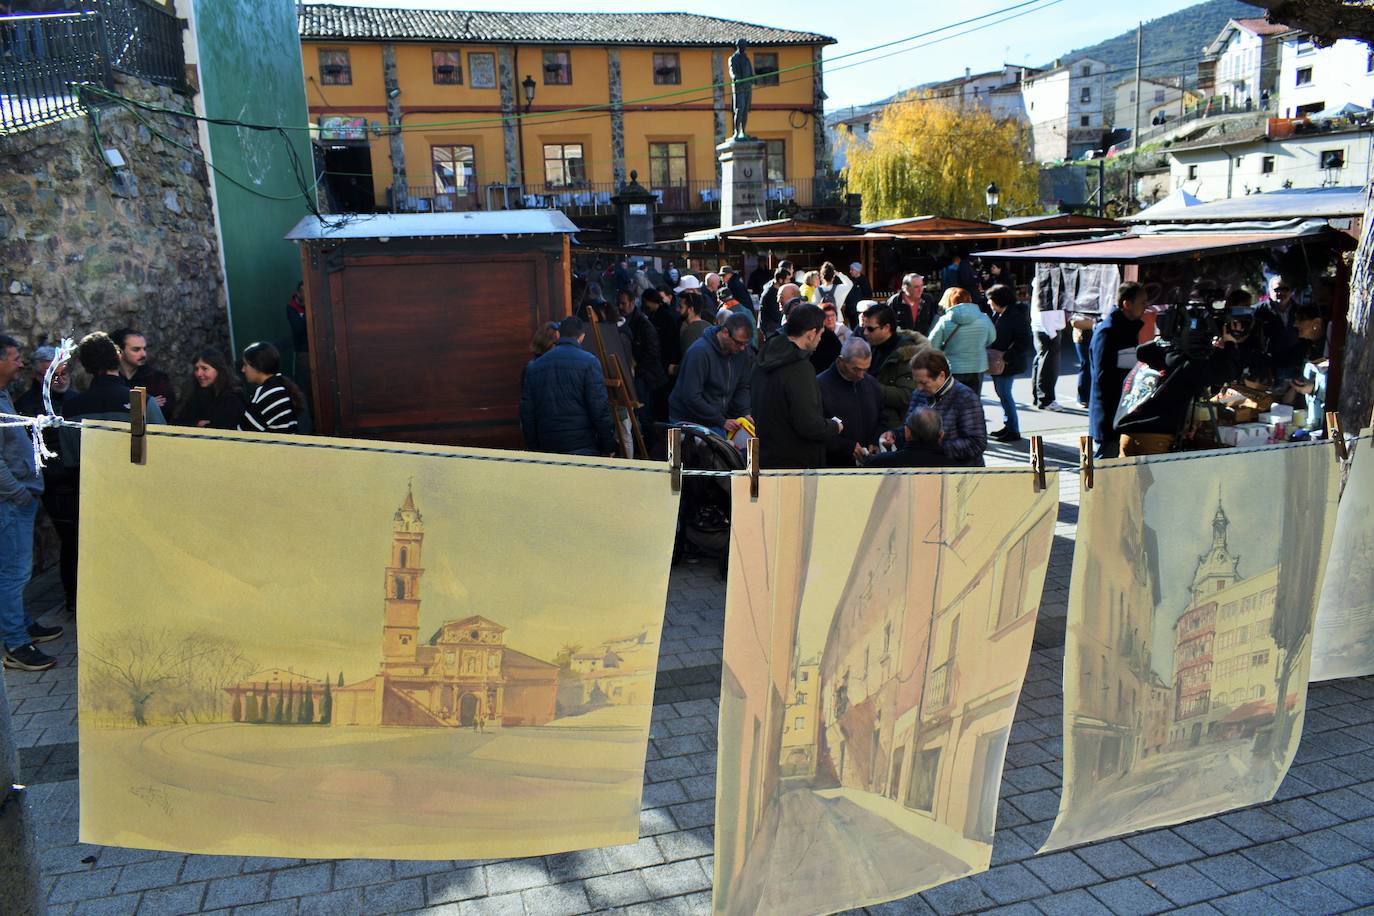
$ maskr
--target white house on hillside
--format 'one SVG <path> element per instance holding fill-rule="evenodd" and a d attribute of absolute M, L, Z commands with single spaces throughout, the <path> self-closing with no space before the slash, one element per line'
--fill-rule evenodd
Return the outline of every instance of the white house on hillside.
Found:
<path fill-rule="evenodd" d="M 1284 117 L 1300 117 L 1352 104 L 1362 108 L 1374 107 L 1374 52 L 1362 41 L 1343 39 L 1328 47 L 1318 48 L 1307 33 L 1292 31 L 1282 36 L 1279 67 L 1278 110 Z"/>
<path fill-rule="evenodd" d="M 1085 58 L 1026 77 L 1021 83 L 1026 118 L 1031 125 L 1033 158 L 1041 162 L 1070 158 L 1081 158 L 1084 153 L 1100 148 L 1104 129 L 1104 73 L 1107 66 L 1100 61 Z"/>
<path fill-rule="evenodd" d="M 1204 53 L 1205 57 L 1215 60 L 1215 94 L 1224 97 L 1228 106 L 1261 108 L 1267 100 L 1272 108 L 1272 96 L 1276 88 L 1279 68 L 1279 36 L 1289 31 L 1289 27 L 1259 18 L 1230 19 Z"/>
<path fill-rule="evenodd" d="M 1326 130 L 1318 129 L 1271 141 L 1263 128 L 1233 137 L 1172 146 L 1168 151 L 1172 189 L 1186 191 L 1204 202 L 1287 188 L 1313 188 L 1343 186 L 1363 186 L 1369 182 L 1371 173 L 1370 146 L 1374 136 L 1374 128 L 1345 127 Z"/>
<path fill-rule="evenodd" d="M 1139 122 L 1135 127 L 1135 131 L 1147 129 L 1161 116 L 1176 118 L 1182 115 L 1187 93 L 1179 87 L 1176 81 L 1141 79 L 1140 84 L 1141 99 L 1139 109 Z M 1113 94 L 1114 99 L 1110 124 L 1113 129 L 1132 129 L 1132 120 L 1136 113 L 1136 80 L 1132 77 L 1114 86 Z"/>

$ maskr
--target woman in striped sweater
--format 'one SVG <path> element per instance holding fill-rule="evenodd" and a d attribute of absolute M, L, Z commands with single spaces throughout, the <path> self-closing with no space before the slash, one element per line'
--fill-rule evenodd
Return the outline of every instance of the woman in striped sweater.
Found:
<path fill-rule="evenodd" d="M 255 342 L 243 350 L 242 371 L 248 382 L 255 387 L 238 425 L 239 430 L 261 432 L 294 433 L 299 430 L 299 418 L 305 407 L 304 396 L 294 382 L 280 374 L 280 354 L 275 346 L 266 342 Z"/>

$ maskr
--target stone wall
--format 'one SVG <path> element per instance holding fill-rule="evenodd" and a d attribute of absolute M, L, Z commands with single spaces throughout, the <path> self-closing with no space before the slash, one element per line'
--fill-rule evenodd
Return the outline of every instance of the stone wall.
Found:
<path fill-rule="evenodd" d="M 142 115 L 155 130 L 198 153 L 194 154 L 164 141 L 126 109 L 111 106 L 97 115 L 104 148 L 119 150 L 127 166 L 113 176 L 98 154 L 89 121 L 84 116 L 11 135 L 0 135 L 0 330 L 35 348 L 69 334 L 78 339 L 91 331 L 133 326 L 147 333 L 152 362 L 169 373 L 184 396 L 190 380 L 190 365 L 196 350 L 210 345 L 227 351 L 229 343 L 226 303 L 206 169 L 194 120 L 150 112 Z M 121 95 L 172 108 L 184 109 L 188 100 L 170 90 L 120 76 L 116 89 Z"/>

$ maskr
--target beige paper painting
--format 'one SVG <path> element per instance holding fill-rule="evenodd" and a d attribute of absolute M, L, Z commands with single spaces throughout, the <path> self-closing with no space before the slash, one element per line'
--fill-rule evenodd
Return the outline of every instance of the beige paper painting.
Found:
<path fill-rule="evenodd" d="M 1005 749 L 1028 658 L 1053 535 L 1058 489 L 1052 474 L 1047 491 L 1035 494 L 1027 475 L 966 472 L 943 475 L 762 476 L 758 501 L 750 501 L 747 480 L 735 480 L 719 734 L 714 907 L 721 914 L 822 914 L 895 899 L 988 868 Z"/>
<path fill-rule="evenodd" d="M 1368 429 L 1357 445 L 1337 513 L 1327 572 L 1319 602 L 1313 639 L 1311 682 L 1362 676 L 1374 673 L 1374 456 L 1371 452 L 1370 433 Z"/>
<path fill-rule="evenodd" d="M 80 632 L 81 838 L 83 842 L 229 855 L 461 859 L 521 856 L 632 842 L 638 837 L 642 778 L 677 506 L 666 474 L 463 458 L 496 453 L 427 446 L 368 449 L 353 441 L 281 436 L 269 444 L 150 429 L 147 466 L 130 464 L 128 430 L 106 425 L 83 431 Z"/>
<path fill-rule="evenodd" d="M 1272 799 L 1297 750 L 1304 714 L 1314 617 L 1336 505 L 1336 469 L 1331 446 L 1321 444 L 1159 460 L 1139 459 L 1099 468 L 1093 489 L 1082 501 L 1072 576 L 1064 664 L 1064 787 L 1058 816 L 1044 849 L 1056 849 L 1210 815 Z"/>

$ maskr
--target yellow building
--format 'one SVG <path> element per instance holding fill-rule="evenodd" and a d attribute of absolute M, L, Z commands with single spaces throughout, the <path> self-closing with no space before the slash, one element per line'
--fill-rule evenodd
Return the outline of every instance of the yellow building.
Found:
<path fill-rule="evenodd" d="M 309 108 L 330 190 L 341 209 L 367 209 L 367 199 L 412 209 L 494 209 L 533 205 L 610 213 L 610 198 L 634 172 L 660 199 L 661 211 L 719 208 L 717 146 L 733 132 L 727 61 L 737 38 L 747 39 L 756 74 L 748 133 L 768 142 L 769 195 L 787 195 L 805 206 L 815 177 L 828 177 L 820 58 L 829 37 L 684 13 L 625 13 L 467 12 L 302 4 L 299 19 Z"/>
<path fill-rule="evenodd" d="M 789 683 L 785 707 L 780 765 L 780 774 L 785 777 L 814 775 L 816 770 L 816 754 L 818 739 L 819 685 L 819 664 L 815 658 L 795 664 Z"/>

